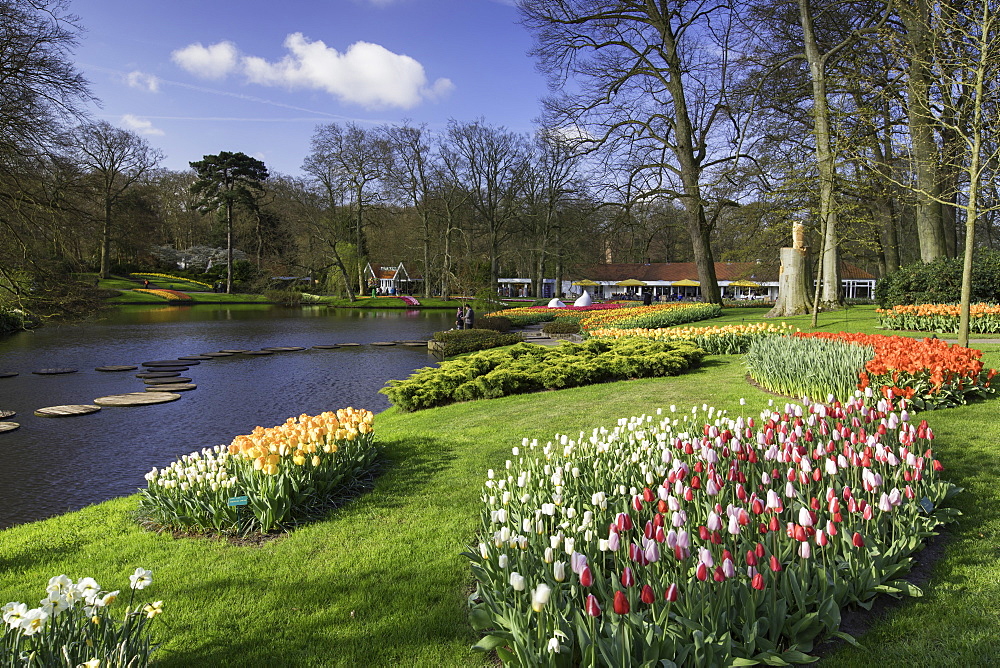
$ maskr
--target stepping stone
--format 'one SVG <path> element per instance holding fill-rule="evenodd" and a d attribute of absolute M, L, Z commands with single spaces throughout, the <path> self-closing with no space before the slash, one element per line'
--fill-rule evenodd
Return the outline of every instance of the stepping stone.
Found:
<path fill-rule="evenodd" d="M 175 360 L 166 360 L 143 362 L 142 367 L 166 367 L 189 366 L 194 366 L 200 364 L 200 361 L 184 360 L 173 359 Z"/>
<path fill-rule="evenodd" d="M 152 385 L 146 388 L 145 392 L 180 392 L 193 390 L 197 388 L 197 385 L 192 383 L 175 383 L 173 384 Z"/>
<path fill-rule="evenodd" d="M 397 344 L 394 342 L 387 342 L 384 341 L 380 342 L 372 342 L 371 345 L 374 346 L 384 347 L 389 346 L 394 346 Z"/>
<path fill-rule="evenodd" d="M 136 378 L 171 378 L 180 376 L 180 371 L 172 371 L 170 372 L 147 372 L 136 374 Z"/>
<path fill-rule="evenodd" d="M 189 383 L 193 379 L 178 376 L 176 377 L 147 378 L 142 381 L 147 385 L 157 385 L 177 383 Z"/>
<path fill-rule="evenodd" d="M 304 347 L 294 346 L 285 346 L 281 347 L 266 347 L 261 349 L 276 352 L 281 352 L 300 351 L 305 349 Z"/>
<path fill-rule="evenodd" d="M 178 394 L 159 391 L 152 392 L 139 392 L 104 396 L 94 400 L 95 404 L 102 406 L 135 406 L 150 405 L 175 401 L 182 397 Z"/>
<path fill-rule="evenodd" d="M 157 366 L 155 367 L 148 367 L 142 370 L 143 372 L 152 373 L 177 373 L 186 371 L 191 367 L 185 366 Z"/>
<path fill-rule="evenodd" d="M 203 353 L 202 355 L 210 359 L 214 358 L 230 356 L 235 353 L 229 352 L 210 352 L 208 353 Z"/>
<path fill-rule="evenodd" d="M 33 374 L 44 375 L 54 375 L 74 373 L 77 372 L 77 369 L 69 368 L 48 368 L 37 370 L 32 372 Z"/>
<path fill-rule="evenodd" d="M 322 345 L 317 345 L 311 346 L 315 349 L 335 349 L 341 347 L 337 344 L 324 344 Z"/>
<path fill-rule="evenodd" d="M 408 342 L 402 342 L 401 346 L 402 345 L 408 347 L 426 347 L 428 342 L 406 341 Z"/>
<path fill-rule="evenodd" d="M 271 355 L 275 353 L 270 350 L 251 350 L 244 354 L 249 355 Z"/>
<path fill-rule="evenodd" d="M 100 410 L 100 406 L 96 405 L 62 405 L 43 408 L 34 411 L 34 415 L 40 417 L 62 417 L 84 415 L 96 412 Z"/>
<path fill-rule="evenodd" d="M 190 361 L 196 362 L 200 360 L 208 360 L 213 358 L 205 355 L 190 355 L 188 356 L 182 356 L 177 359 L 181 360 L 185 362 Z"/>
<path fill-rule="evenodd" d="M 354 347 L 359 346 L 362 344 L 356 343 L 340 343 L 339 345 L 343 347 Z"/>
<path fill-rule="evenodd" d="M 225 349 L 227 350 L 222 350 L 218 352 L 224 353 L 231 354 L 239 354 L 249 352 L 249 350 L 243 349 Z"/>
<path fill-rule="evenodd" d="M 5 419 L 13 416 L 16 415 L 16 411 L 2 410 L 0 410 L 0 419 Z"/>
<path fill-rule="evenodd" d="M 16 372 L 0 372 L 0 378 L 8 378 L 17 376 L 19 374 Z"/>
<path fill-rule="evenodd" d="M 0 433 L 2 433 L 16 430 L 20 427 L 19 423 L 11 422 L 0 422 Z"/>
<path fill-rule="evenodd" d="M 95 368 L 95 370 L 103 372 L 110 372 L 129 371 L 137 369 L 138 367 L 134 365 L 110 365 L 106 366 L 100 366 Z"/>

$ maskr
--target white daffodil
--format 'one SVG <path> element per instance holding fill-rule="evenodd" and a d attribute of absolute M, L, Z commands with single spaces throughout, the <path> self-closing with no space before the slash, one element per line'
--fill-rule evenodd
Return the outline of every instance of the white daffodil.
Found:
<path fill-rule="evenodd" d="M 130 576 L 131 588 L 133 589 L 140 590 L 152 584 L 152 571 L 140 568 L 135 568 L 135 572 Z"/>
<path fill-rule="evenodd" d="M 42 629 L 49 615 L 41 608 L 35 608 L 27 612 L 21 620 L 19 628 L 26 637 L 34 634 Z"/>
<path fill-rule="evenodd" d="M 9 602 L 2 607 L 2 618 L 4 622 L 8 624 L 11 629 L 15 629 L 19 628 L 28 611 L 27 604 L 16 602 Z"/>
<path fill-rule="evenodd" d="M 60 592 L 69 587 L 73 584 L 72 580 L 64 574 L 57 576 L 53 576 L 49 581 L 46 591 L 51 592 Z"/>

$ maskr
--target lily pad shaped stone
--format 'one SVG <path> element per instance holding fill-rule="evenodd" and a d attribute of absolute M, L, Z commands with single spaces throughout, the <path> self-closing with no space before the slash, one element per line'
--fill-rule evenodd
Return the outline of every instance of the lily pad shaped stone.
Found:
<path fill-rule="evenodd" d="M 34 415 L 40 417 L 62 417 L 84 415 L 96 412 L 100 410 L 100 406 L 96 405 L 60 405 L 50 407 L 42 408 L 35 411 Z"/>

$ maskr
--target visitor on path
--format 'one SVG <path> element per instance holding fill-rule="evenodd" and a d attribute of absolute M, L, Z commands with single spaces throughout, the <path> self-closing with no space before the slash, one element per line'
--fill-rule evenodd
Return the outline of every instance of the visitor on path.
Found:
<path fill-rule="evenodd" d="M 475 314 L 471 306 L 467 305 L 464 315 L 464 321 L 465 329 L 472 329 L 474 325 Z"/>
<path fill-rule="evenodd" d="M 143 283 L 144 287 L 144 289 L 148 289 L 150 284 L 149 280 L 148 279 L 144 279 Z"/>
<path fill-rule="evenodd" d="M 464 317 L 463 306 L 458 306 L 456 314 L 456 320 L 455 329 L 460 330 L 464 328 Z"/>

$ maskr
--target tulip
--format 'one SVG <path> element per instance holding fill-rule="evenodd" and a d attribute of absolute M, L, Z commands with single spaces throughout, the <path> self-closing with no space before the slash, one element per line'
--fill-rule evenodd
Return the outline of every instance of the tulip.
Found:
<path fill-rule="evenodd" d="M 599 605 L 596 597 L 592 594 L 588 594 L 585 603 L 585 609 L 587 614 L 593 617 L 597 617 L 600 616 L 602 611 Z"/>
<path fill-rule="evenodd" d="M 642 601 L 648 605 L 651 605 L 655 600 L 655 595 L 653 590 L 651 586 L 647 584 L 643 586 L 641 591 L 640 598 Z"/>
<path fill-rule="evenodd" d="M 782 570 L 782 566 L 776 555 L 772 555 L 770 558 L 770 569 L 774 572 L 779 572 Z"/>
<path fill-rule="evenodd" d="M 525 587 L 525 578 L 521 575 L 515 571 L 510 574 L 509 581 L 510 584 L 514 590 L 519 592 L 524 591 Z"/>
<path fill-rule="evenodd" d="M 670 602 L 675 602 L 678 598 L 678 588 L 676 583 L 671 583 L 667 588 L 664 595 L 664 599 Z"/>
<path fill-rule="evenodd" d="M 752 587 L 757 590 L 761 590 L 765 589 L 765 582 L 762 574 L 758 573 L 752 577 L 751 584 Z"/>
<path fill-rule="evenodd" d="M 579 574 L 587 564 L 587 557 L 583 554 L 577 552 L 573 552 L 570 558 L 571 569 L 574 573 Z"/>
<path fill-rule="evenodd" d="M 563 582 L 565 579 L 565 562 L 560 561 L 553 564 L 553 571 L 554 579 L 558 582 Z"/>
<path fill-rule="evenodd" d="M 852 537 L 852 543 L 854 547 L 864 547 L 865 543 L 859 532 L 855 532 Z"/>
<path fill-rule="evenodd" d="M 551 594 L 551 588 L 547 585 L 541 582 L 532 593 L 532 609 L 536 612 L 541 612 L 541 611 L 547 603 Z"/>
<path fill-rule="evenodd" d="M 620 579 L 622 586 L 627 587 L 633 586 L 635 584 L 635 580 L 634 575 L 630 567 L 626 566 L 623 570 Z"/>
<path fill-rule="evenodd" d="M 706 581 L 708 574 L 708 568 L 703 562 L 699 562 L 698 566 L 696 570 L 696 576 L 699 581 Z"/>
<path fill-rule="evenodd" d="M 624 615 L 630 613 L 630 606 L 627 598 L 621 590 L 615 592 L 613 603 L 613 608 L 616 613 L 620 615 Z"/>
<path fill-rule="evenodd" d="M 585 587 L 589 587 L 593 585 L 594 578 L 591 569 L 585 565 L 579 574 L 580 580 L 581 585 Z"/>

